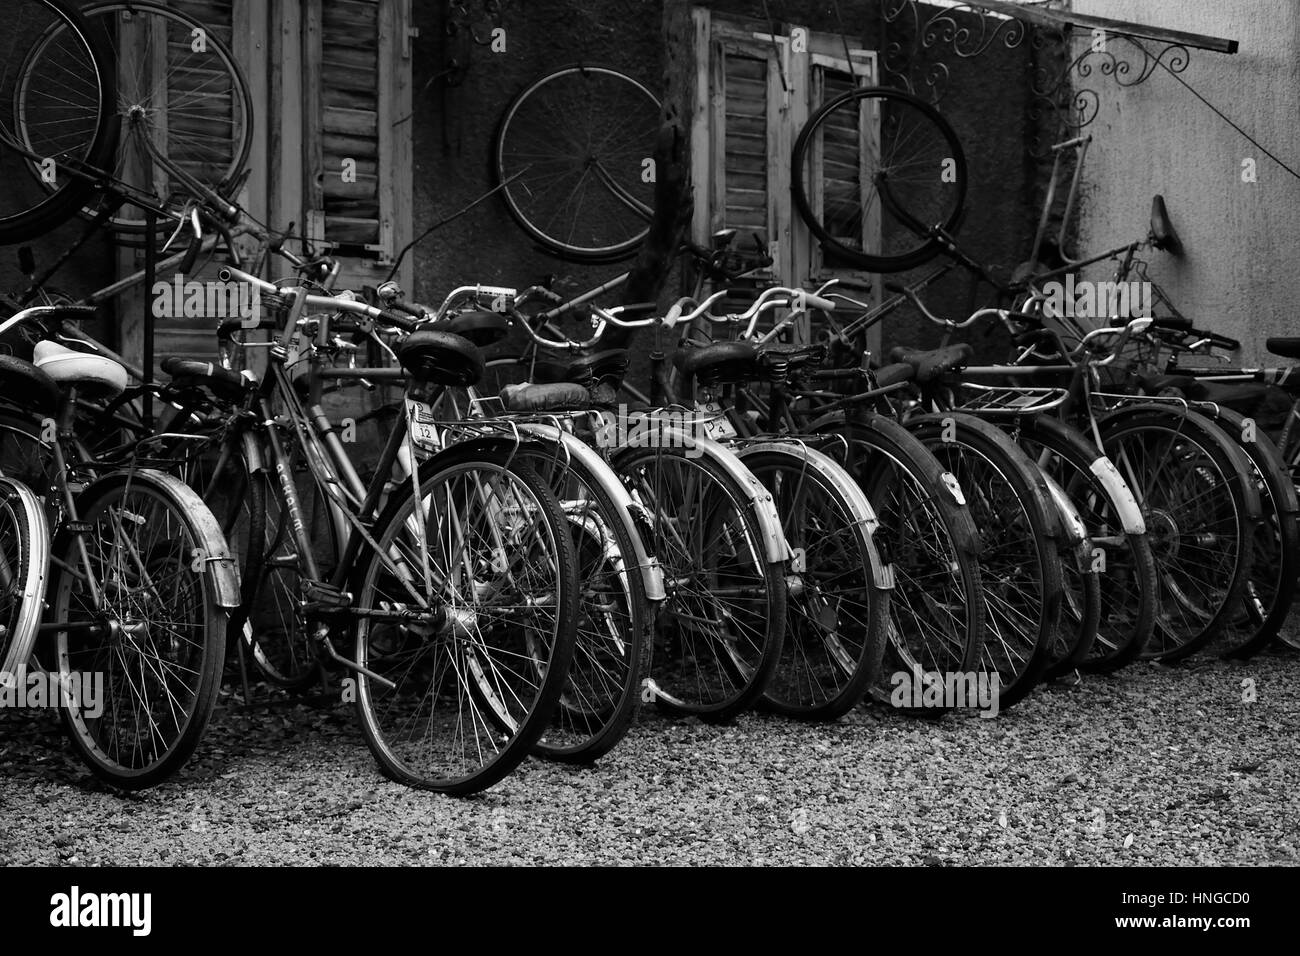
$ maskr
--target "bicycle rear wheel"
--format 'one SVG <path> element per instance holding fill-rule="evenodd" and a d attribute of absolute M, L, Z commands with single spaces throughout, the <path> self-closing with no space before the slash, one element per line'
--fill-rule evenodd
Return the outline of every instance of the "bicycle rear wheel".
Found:
<path fill-rule="evenodd" d="M 81 534 L 63 528 L 54 542 L 49 618 L 57 624 L 58 674 L 67 686 L 82 685 L 83 696 L 68 695 L 62 714 L 74 749 L 95 775 L 123 789 L 136 790 L 154 786 L 178 770 L 195 751 L 215 710 L 225 652 L 228 611 L 220 600 L 238 601 L 235 593 L 223 595 L 212 565 L 228 552 L 214 521 L 196 494 L 169 476 L 143 469 L 106 477 L 90 485 L 77 500 Z M 103 696 L 83 693 L 88 680 Z"/>
<path fill-rule="evenodd" d="M 852 478 L 826 456 L 795 443 L 783 448 L 766 442 L 738 450 L 743 463 L 772 494 L 787 542 L 795 553 L 788 582 L 786 630 L 782 655 L 763 698 L 763 706 L 783 715 L 814 719 L 834 719 L 850 711 L 878 681 L 889 619 L 889 574 L 875 545 L 872 529 L 877 525 L 875 514 Z"/>
<path fill-rule="evenodd" d="M 527 234 L 554 254 L 577 261 L 610 262 L 634 254 L 648 232 L 653 203 L 653 180 L 645 178 L 645 162 L 651 158 L 659 125 L 660 102 L 643 84 L 613 69 L 577 65 L 562 68 L 540 78 L 521 91 L 508 106 L 497 131 L 493 148 L 494 170 L 510 214 Z"/>
<path fill-rule="evenodd" d="M 1252 540 L 1260 514 L 1259 495 L 1247 457 L 1233 441 L 1205 417 L 1181 408 L 1146 403 L 1119 408 L 1098 420 L 1102 444 L 1141 506 L 1154 556 L 1159 586 L 1158 610 L 1153 638 L 1143 656 L 1172 662 L 1192 654 L 1219 633 L 1232 610 L 1236 609 L 1249 579 L 1253 551 Z"/>
<path fill-rule="evenodd" d="M 782 656 L 787 596 L 783 540 L 780 545 L 783 557 L 775 558 L 767 534 L 754 509 L 761 485 L 750 475 L 751 485 L 743 483 L 702 450 L 672 447 L 637 447 L 620 452 L 611 463 L 635 499 L 647 509 L 653 527 L 647 545 L 663 566 L 667 597 L 657 616 L 651 692 L 658 706 L 672 713 L 697 715 L 705 721 L 728 722 L 759 699 Z"/>
<path fill-rule="evenodd" d="M 69 217 L 94 193 L 94 181 L 71 172 L 82 166 L 102 169 L 110 166 L 116 141 L 113 118 L 117 94 L 109 55 L 75 6 L 58 0 L 10 0 L 5 5 L 3 38 L 0 42 L 0 179 L 6 186 L 0 193 L 0 244 L 20 242 L 50 230 Z M 44 50 L 44 56 L 33 58 L 35 49 Z"/>
<path fill-rule="evenodd" d="M 46 517 L 36 497 L 26 485 L 8 478 L 0 478 L 0 684 L 21 680 L 37 637 L 45 595 L 45 580 L 50 560 L 50 544 Z"/>
<path fill-rule="evenodd" d="M 908 93 L 881 87 L 851 89 L 821 106 L 801 130 L 793 151 L 792 191 L 796 209 L 828 252 L 850 264 L 876 272 L 900 272 L 928 261 L 941 251 L 938 242 L 924 231 L 936 225 L 951 233 L 958 227 L 967 188 L 965 159 L 959 140 L 947 121 L 929 104 Z"/>
<path fill-rule="evenodd" d="M 410 786 L 459 796 L 478 792 L 498 782 L 522 762 L 544 732 L 566 683 L 573 654 L 579 602 L 575 552 L 567 520 L 553 491 L 535 472 L 515 461 L 512 443 L 471 442 L 442 451 L 420 466 L 418 497 L 405 482 L 373 526 L 378 550 L 368 548 L 355 566 L 356 663 L 370 672 L 357 674 L 357 706 L 365 739 L 386 777 Z"/>

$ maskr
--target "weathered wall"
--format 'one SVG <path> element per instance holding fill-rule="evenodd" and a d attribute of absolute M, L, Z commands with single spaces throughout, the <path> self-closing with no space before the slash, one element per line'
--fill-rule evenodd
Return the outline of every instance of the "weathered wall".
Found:
<path fill-rule="evenodd" d="M 1122 90 L 1103 77 L 1092 84 L 1103 96 L 1086 167 L 1087 197 L 1081 220 L 1082 249 L 1100 250 L 1145 235 L 1151 195 L 1162 192 L 1187 253 L 1180 259 L 1154 252 L 1149 272 L 1182 310 L 1199 324 L 1243 340 L 1245 361 L 1263 360 L 1266 335 L 1300 334 L 1295 311 L 1294 271 L 1300 259 L 1300 183 L 1219 118 L 1169 75 L 1159 70 L 1144 85 Z M 1231 56 L 1194 50 L 1183 79 L 1288 164 L 1300 168 L 1300 5 L 1290 0 L 1075 0 L 1076 11 L 1239 40 L 1240 52 Z M 1242 182 L 1243 160 L 1256 160 L 1258 182 Z"/>

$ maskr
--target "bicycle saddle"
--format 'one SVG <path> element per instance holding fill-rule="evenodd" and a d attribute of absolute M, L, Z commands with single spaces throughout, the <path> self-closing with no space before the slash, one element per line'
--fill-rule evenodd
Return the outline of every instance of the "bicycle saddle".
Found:
<path fill-rule="evenodd" d="M 559 383 L 508 385 L 501 389 L 499 396 L 506 410 L 512 412 L 559 412 L 589 409 L 594 405 L 587 387 L 573 383 L 557 382 Z"/>
<path fill-rule="evenodd" d="M 1181 242 L 1168 216 L 1165 202 L 1162 195 L 1154 195 L 1152 202 L 1150 225 L 1151 240 L 1155 248 L 1176 255 L 1180 255 L 1182 251 Z"/>
<path fill-rule="evenodd" d="M 758 375 L 758 354 L 754 346 L 744 342 L 720 342 L 694 348 L 678 348 L 674 354 L 673 363 L 683 375 L 695 377 L 701 385 L 706 387 L 722 384 L 734 384 L 752 381 Z"/>
<path fill-rule="evenodd" d="M 431 330 L 447 332 L 461 336 L 473 344 L 481 348 L 494 344 L 507 336 L 510 328 L 508 319 L 502 314 L 486 311 L 467 311 L 429 326 Z"/>
<path fill-rule="evenodd" d="M 220 399 L 231 402 L 239 402 L 255 384 L 255 380 L 213 363 L 190 360 L 175 356 L 169 356 L 160 363 L 161 370 L 171 376 L 175 385 L 181 388 L 192 386 L 204 386 Z"/>
<path fill-rule="evenodd" d="M 482 377 L 484 369 L 483 359 L 477 347 L 461 336 L 447 332 L 426 329 L 413 332 L 401 342 L 396 351 L 400 364 L 418 381 L 463 387 L 475 384 Z"/>
<path fill-rule="evenodd" d="M 1288 358 L 1300 359 L 1300 337 L 1270 337 L 1265 341 L 1268 351 L 1276 355 Z"/>
<path fill-rule="evenodd" d="M 915 380 L 920 383 L 928 383 L 949 372 L 960 370 L 968 364 L 974 352 L 969 345 L 963 343 L 932 350 L 920 350 L 904 347 L 896 347 L 891 350 L 888 356 L 891 362 L 910 365 L 914 369 Z"/>
<path fill-rule="evenodd" d="M 0 393 L 6 400 L 40 414 L 52 416 L 57 412 L 60 399 L 59 385 L 46 372 L 27 361 L 12 356 L 0 355 Z"/>
<path fill-rule="evenodd" d="M 88 397 L 109 399 L 120 395 L 127 387 L 127 373 L 125 368 L 110 358 L 74 350 L 48 340 L 42 340 L 34 346 L 34 365 L 49 376 L 59 386 L 75 386 Z"/>

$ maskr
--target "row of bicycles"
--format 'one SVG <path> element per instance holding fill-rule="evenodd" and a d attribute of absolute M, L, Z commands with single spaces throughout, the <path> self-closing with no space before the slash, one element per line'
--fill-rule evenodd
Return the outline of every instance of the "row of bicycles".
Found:
<path fill-rule="evenodd" d="M 1173 662 L 1206 647 L 1244 657 L 1279 639 L 1295 588 L 1296 484 L 1267 427 L 1237 410 L 1206 375 L 1198 398 L 1118 390 L 1108 370 L 1165 352 L 1182 358 L 1231 341 L 1195 330 L 1184 319 L 1118 316 L 1087 330 L 1054 314 L 1043 296 L 943 323 L 949 331 L 993 321 L 1014 333 L 1015 351 L 1005 362 L 975 366 L 969 345 L 893 350 L 886 362 L 839 363 L 836 346 L 905 300 L 925 307 L 914 286 L 875 308 L 829 285 L 813 290 L 769 286 L 738 305 L 724 290 L 671 305 L 562 303 L 549 290 L 463 285 L 435 308 L 407 302 L 393 283 L 359 293 L 332 289 L 338 265 L 327 256 L 294 256 L 272 242 L 294 274 L 271 283 L 234 255 L 220 277 L 256 292 L 255 314 L 219 322 L 214 362 L 165 358 L 166 384 L 134 385 L 112 353 L 74 328 L 94 310 L 65 304 L 28 307 L 5 320 L 0 455 L 3 490 L 3 672 L 103 673 L 107 698 L 95 716 L 70 697 L 62 708 L 73 745 L 94 771 L 121 788 L 149 787 L 176 772 L 197 748 L 215 707 L 228 650 L 247 657 L 266 680 L 298 692 L 335 673 L 384 774 L 412 786 L 465 795 L 496 783 L 529 755 L 589 763 L 619 743 L 642 705 L 722 723 L 753 707 L 807 720 L 833 720 L 865 701 L 892 708 L 896 674 L 968 675 L 994 683 L 1004 711 L 1047 681 L 1077 672 L 1110 672 L 1143 658 Z M 630 380 L 630 350 L 606 344 L 614 329 L 652 334 L 647 401 Z M 355 441 L 360 423 L 326 413 L 357 389 L 388 396 L 368 417 L 381 442 Z M 720 271 L 721 251 L 686 247 L 704 273 Z M 512 334 L 533 344 L 521 355 L 498 354 Z M 925 714 L 962 706 L 926 700 Z M 146 393 L 161 415 L 140 415 Z"/>

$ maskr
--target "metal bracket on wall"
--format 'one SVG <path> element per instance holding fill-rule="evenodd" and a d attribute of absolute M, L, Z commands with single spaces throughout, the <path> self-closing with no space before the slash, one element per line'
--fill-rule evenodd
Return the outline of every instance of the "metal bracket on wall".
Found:
<path fill-rule="evenodd" d="M 1095 85 L 1107 77 L 1120 87 L 1140 86 L 1159 69 L 1181 74 L 1190 64 L 1192 48 L 1230 55 L 1238 51 L 1238 41 L 1070 12 L 1060 1 L 1032 5 L 989 0 L 932 5 L 913 0 L 879 0 L 882 79 L 938 103 L 945 93 L 950 76 L 948 58 L 974 59 L 992 48 L 1017 49 L 1027 42 L 1032 52 L 1029 82 L 1038 121 L 1054 115 L 1057 123 L 1043 123 L 1040 156 L 1051 143 L 1073 137 L 1095 120 L 1102 101 Z"/>

